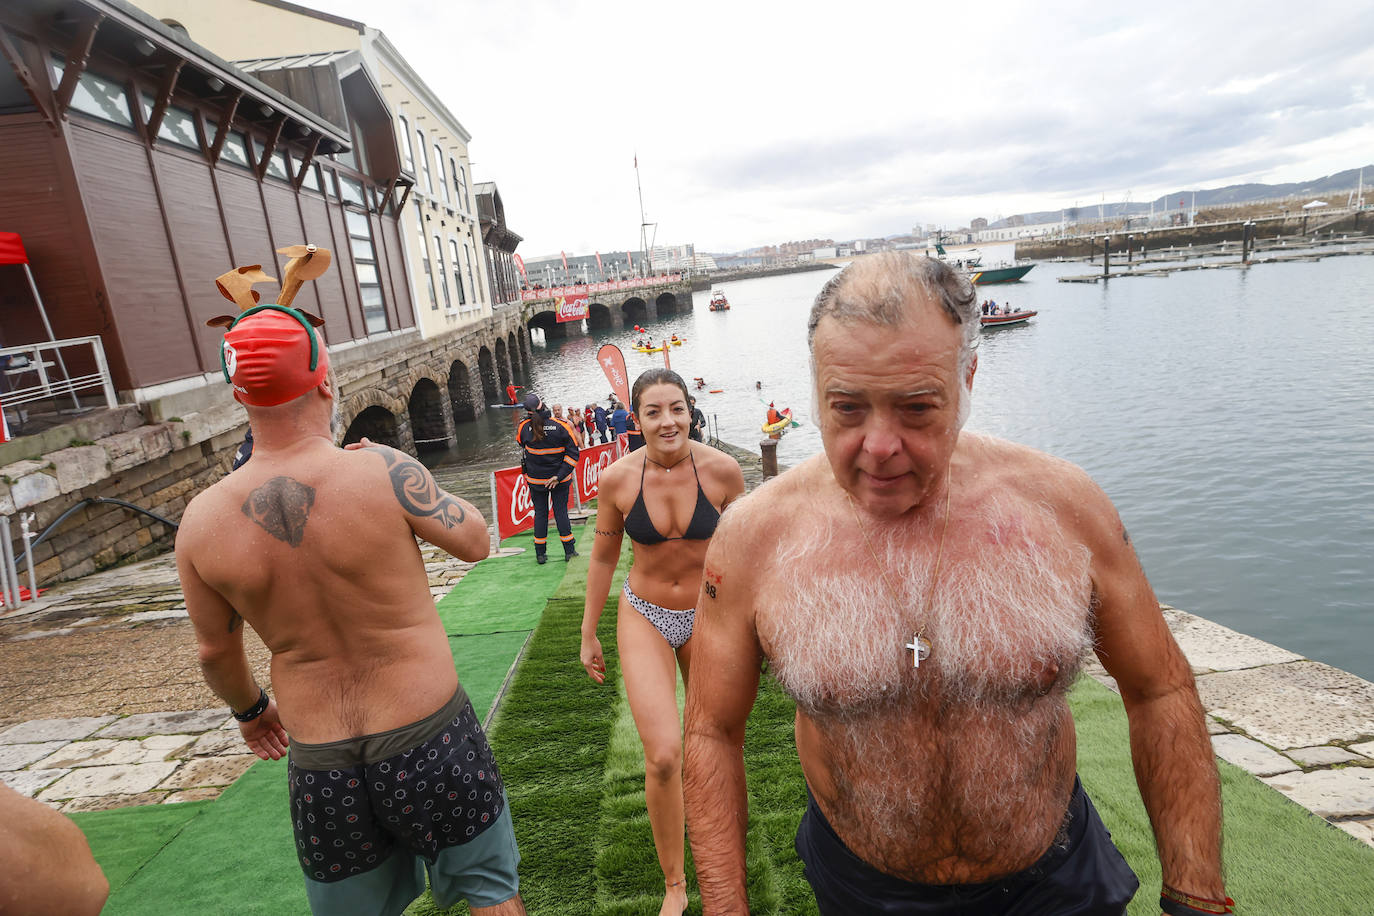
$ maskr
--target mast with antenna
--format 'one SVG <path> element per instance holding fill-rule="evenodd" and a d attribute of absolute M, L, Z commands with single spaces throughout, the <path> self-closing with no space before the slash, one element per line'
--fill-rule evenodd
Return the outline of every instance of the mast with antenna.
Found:
<path fill-rule="evenodd" d="M 648 276 L 651 257 L 651 246 L 656 239 L 656 223 L 648 223 L 644 212 L 642 190 L 636 152 L 634 159 L 634 164 L 636 175 L 636 182 L 639 200 L 641 220 L 640 230 L 641 238 L 641 276 Z M 651 225 L 654 229 L 654 239 L 649 238 L 648 230 Z"/>

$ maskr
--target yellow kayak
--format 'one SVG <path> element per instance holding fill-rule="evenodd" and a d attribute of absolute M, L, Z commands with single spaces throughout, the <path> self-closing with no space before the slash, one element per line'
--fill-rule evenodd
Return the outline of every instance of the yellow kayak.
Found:
<path fill-rule="evenodd" d="M 781 432 L 790 427 L 792 420 L 792 416 L 790 408 L 780 411 L 782 418 L 778 422 L 771 424 L 765 422 L 761 428 L 764 433 L 771 434 L 777 432 Z"/>

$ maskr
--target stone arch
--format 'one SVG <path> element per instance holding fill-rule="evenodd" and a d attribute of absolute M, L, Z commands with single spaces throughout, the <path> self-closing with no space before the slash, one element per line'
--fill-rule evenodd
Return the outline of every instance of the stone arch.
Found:
<path fill-rule="evenodd" d="M 504 338 L 497 336 L 494 343 L 495 365 L 498 378 L 499 390 L 504 391 L 506 387 L 512 383 L 512 371 L 508 352 Z"/>
<path fill-rule="evenodd" d="M 614 329 L 614 324 L 611 309 L 602 303 L 592 301 L 589 305 L 589 312 L 587 320 L 589 330 L 597 330 Z"/>
<path fill-rule="evenodd" d="M 501 403 L 498 393 L 501 389 L 498 383 L 498 377 L 492 352 L 487 346 L 481 346 L 478 355 L 478 366 L 483 396 L 483 404 Z"/>
<path fill-rule="evenodd" d="M 451 364 L 447 385 L 452 413 L 455 421 L 471 421 L 476 419 L 477 415 L 485 410 L 485 402 L 477 403 L 474 399 L 470 372 L 465 364 L 458 359 Z"/>
<path fill-rule="evenodd" d="M 533 367 L 532 363 L 531 340 L 530 333 L 528 327 L 521 325 L 519 329 L 517 338 L 522 357 L 522 361 L 526 369 L 526 381 L 532 381 L 532 371 Z"/>
<path fill-rule="evenodd" d="M 564 325 L 557 322 L 556 315 L 553 310 L 537 312 L 529 318 L 529 325 L 542 331 L 546 340 L 563 339 L 566 335 L 566 329 Z"/>
<path fill-rule="evenodd" d="M 389 446 L 406 451 L 401 428 L 394 413 L 379 405 L 371 405 L 359 412 L 348 426 L 343 439 L 343 444 L 355 443 L 366 437 L 375 443 Z"/>
<path fill-rule="evenodd" d="M 408 412 L 414 443 L 417 449 L 445 448 L 452 443 L 454 436 L 452 409 L 434 379 L 424 375 L 417 379 L 409 397 Z"/>
<path fill-rule="evenodd" d="M 630 327 L 635 324 L 646 323 L 650 318 L 647 303 L 640 297 L 630 297 L 621 306 L 624 327 Z"/>
<path fill-rule="evenodd" d="M 660 294 L 655 301 L 655 307 L 658 315 L 661 317 L 665 315 L 674 314 L 680 310 L 680 305 L 674 293 L 670 291 Z"/>
<path fill-rule="evenodd" d="M 510 330 L 507 334 L 507 351 L 510 359 L 513 379 L 516 383 L 529 381 L 528 365 L 524 362 L 524 357 L 519 346 L 516 330 Z"/>

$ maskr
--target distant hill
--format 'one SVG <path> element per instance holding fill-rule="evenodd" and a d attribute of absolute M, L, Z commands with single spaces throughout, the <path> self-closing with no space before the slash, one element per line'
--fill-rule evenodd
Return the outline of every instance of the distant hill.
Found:
<path fill-rule="evenodd" d="M 1254 183 L 1232 185 L 1219 188 L 1196 190 L 1196 206 L 1200 208 L 1218 205 L 1292 196 L 1315 197 L 1340 194 L 1342 198 L 1359 184 L 1360 169 L 1354 168 L 1308 181 L 1273 185 Z M 1171 209 L 1193 206 L 1193 188 L 1166 194 L 1152 201 L 1138 202 L 1108 202 L 1100 205 L 1104 218 L 1110 218 L 1151 212 L 1152 205 L 1156 212 Z M 1097 217 L 1099 204 L 1077 207 L 1078 213 L 1073 215 L 1070 208 L 1019 214 L 1023 223 L 1029 225 L 1057 222 L 1068 212 L 1069 218 L 1089 219 Z M 1374 195 L 1374 164 L 1364 166 L 1366 187 L 1371 187 L 1370 197 Z M 989 224 L 990 227 L 1005 227 L 1014 216 Z"/>

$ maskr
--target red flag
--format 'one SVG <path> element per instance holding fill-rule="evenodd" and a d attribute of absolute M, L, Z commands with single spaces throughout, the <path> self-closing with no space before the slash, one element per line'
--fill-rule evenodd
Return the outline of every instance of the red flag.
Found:
<path fill-rule="evenodd" d="M 604 273 L 604 268 L 601 257 L 598 250 L 596 253 L 596 260 L 598 267 L 598 269 Z"/>
<path fill-rule="evenodd" d="M 566 253 L 561 251 L 562 262 L 564 270 L 567 271 L 568 267 Z"/>
<path fill-rule="evenodd" d="M 623 404 L 627 405 L 631 403 L 628 379 L 623 354 L 615 344 L 605 344 L 598 350 L 597 359 L 611 385 L 613 391 Z"/>
<path fill-rule="evenodd" d="M 0 232 L 0 264 L 25 264 L 29 263 L 19 234 L 10 232 Z"/>
<path fill-rule="evenodd" d="M 528 281 L 525 265 L 521 256 L 517 254 L 513 254 L 513 260 L 521 276 Z"/>

